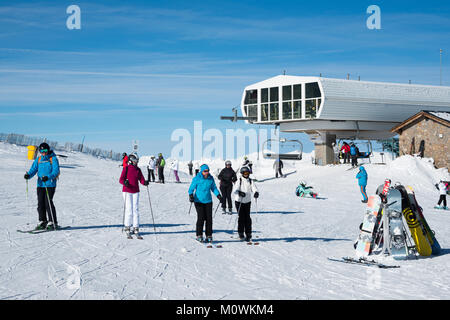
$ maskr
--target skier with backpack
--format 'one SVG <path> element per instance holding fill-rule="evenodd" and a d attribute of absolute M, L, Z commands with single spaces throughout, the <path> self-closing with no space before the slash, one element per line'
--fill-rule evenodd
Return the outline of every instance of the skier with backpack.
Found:
<path fill-rule="evenodd" d="M 435 209 L 439 209 L 448 210 L 446 197 L 448 189 L 448 184 L 446 184 L 443 180 L 439 180 L 441 181 L 437 184 L 436 183 L 436 187 L 439 191 L 440 196 L 437 204 L 435 207 Z M 442 206 L 441 207 L 441 202 L 444 205 Z"/>
<path fill-rule="evenodd" d="M 222 204 L 222 213 L 225 214 L 227 213 L 226 209 L 226 205 L 228 202 L 228 214 L 232 214 L 232 199 L 231 197 L 232 193 L 233 185 L 237 180 L 236 172 L 232 169 L 232 165 L 231 161 L 225 161 L 225 168 L 220 171 L 218 178 L 220 181 L 220 191 L 222 195 L 223 199 Z"/>
<path fill-rule="evenodd" d="M 356 175 L 356 179 L 358 179 L 358 182 L 362 196 L 363 196 L 363 200 L 361 200 L 361 202 L 366 203 L 368 202 L 368 197 L 366 191 L 367 182 L 368 178 L 368 175 L 364 167 L 365 166 L 361 166 L 360 165 L 358 174 Z"/>
<path fill-rule="evenodd" d="M 252 238 L 252 221 L 250 216 L 251 208 L 252 194 L 255 199 L 259 198 L 259 193 L 257 188 L 254 182 L 250 177 L 250 169 L 247 167 L 242 167 L 240 170 L 241 177 L 239 179 L 239 183 L 235 184 L 234 196 L 236 209 L 238 213 L 238 234 L 240 239 L 245 241 L 250 242 Z"/>
<path fill-rule="evenodd" d="M 122 156 L 122 164 L 118 166 L 126 167 L 128 163 L 128 157 L 127 153 L 123 153 Z"/>
<path fill-rule="evenodd" d="M 131 232 L 135 234 L 140 239 L 139 230 L 139 195 L 140 191 L 139 186 L 139 181 L 143 186 L 148 186 L 149 182 L 145 180 L 144 176 L 141 170 L 137 165 L 139 160 L 137 156 L 132 153 L 129 157 L 129 162 L 127 166 L 123 168 L 119 181 L 123 186 L 122 193 L 123 191 L 124 207 L 124 230 L 128 238 L 131 238 Z M 131 225 L 133 225 L 133 230 L 131 230 Z"/>
<path fill-rule="evenodd" d="M 358 165 L 358 160 L 359 150 L 355 144 L 353 142 L 350 146 L 350 151 L 351 161 L 352 167 L 357 167 Z"/>
<path fill-rule="evenodd" d="M 216 186 L 214 179 L 210 173 L 209 165 L 203 164 L 200 168 L 200 172 L 194 177 L 188 191 L 189 197 L 189 201 L 194 204 L 197 212 L 196 235 L 199 242 L 211 243 L 213 240 L 212 236 L 213 232 L 212 209 L 212 202 L 211 191 L 215 194 L 219 201 L 222 203 L 223 199 L 219 191 Z M 206 239 L 203 238 L 203 229 L 206 224 L 205 231 Z"/>
<path fill-rule="evenodd" d="M 36 173 L 38 177 L 37 182 L 37 190 L 39 222 L 35 229 L 36 230 L 57 230 L 59 227 L 57 222 L 56 211 L 53 201 L 56 189 L 57 181 L 60 173 L 59 162 L 55 154 L 47 143 L 41 143 L 38 148 L 41 155 L 35 159 L 29 171 L 23 176 L 27 180 L 31 179 Z"/>

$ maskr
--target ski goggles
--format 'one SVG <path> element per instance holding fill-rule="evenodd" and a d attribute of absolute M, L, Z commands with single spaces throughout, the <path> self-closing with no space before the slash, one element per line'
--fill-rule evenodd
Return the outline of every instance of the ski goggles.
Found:
<path fill-rule="evenodd" d="M 201 172 L 205 173 L 209 173 L 210 172 L 209 169 L 205 169 L 207 170 L 204 170 Z"/>
<path fill-rule="evenodd" d="M 38 151 L 41 153 L 47 153 L 50 151 L 47 149 L 42 149 Z"/>

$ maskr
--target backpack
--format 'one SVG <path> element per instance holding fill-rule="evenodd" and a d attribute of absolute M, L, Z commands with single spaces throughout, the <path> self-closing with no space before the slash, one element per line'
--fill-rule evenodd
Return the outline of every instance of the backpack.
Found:
<path fill-rule="evenodd" d="M 50 162 L 52 166 L 53 164 L 53 160 L 52 162 L 53 157 L 56 157 L 56 153 L 55 155 L 49 158 L 49 162 Z M 39 156 L 38 160 L 38 164 L 40 163 L 42 159 L 41 160 L 42 156 Z M 60 176 L 60 171 L 57 176 L 56 175 L 55 179 L 58 180 Z"/>

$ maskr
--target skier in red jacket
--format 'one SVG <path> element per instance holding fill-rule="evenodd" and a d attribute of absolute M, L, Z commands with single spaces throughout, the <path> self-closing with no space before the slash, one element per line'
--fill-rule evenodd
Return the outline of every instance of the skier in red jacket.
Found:
<path fill-rule="evenodd" d="M 124 167 L 119 182 L 123 185 L 124 211 L 124 229 L 128 237 L 131 237 L 130 232 L 131 223 L 133 226 L 133 233 L 139 237 L 139 191 L 140 193 L 139 182 L 144 186 L 148 186 L 149 183 L 145 179 L 140 168 L 137 166 L 138 162 L 138 157 L 132 153 L 129 157 L 129 164 Z"/>
<path fill-rule="evenodd" d="M 124 153 L 122 154 L 123 160 L 122 165 L 124 169 L 128 164 L 128 161 L 129 159 L 126 153 Z"/>

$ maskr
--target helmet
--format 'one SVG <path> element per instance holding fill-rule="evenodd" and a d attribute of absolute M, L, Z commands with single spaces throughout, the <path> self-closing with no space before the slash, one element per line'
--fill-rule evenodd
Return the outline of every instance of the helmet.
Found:
<path fill-rule="evenodd" d="M 151 155 L 152 160 L 154 158 L 156 157 L 153 155 Z"/>
<path fill-rule="evenodd" d="M 48 153 L 50 150 L 50 146 L 46 143 L 45 142 L 40 144 L 38 149 L 40 153 L 41 152 L 43 151 L 41 150 L 47 150 Z"/>
<path fill-rule="evenodd" d="M 231 166 L 232 165 L 231 161 L 227 160 L 225 163 L 225 166 L 230 165 Z"/>
<path fill-rule="evenodd" d="M 130 162 L 134 164 L 137 164 L 139 160 L 138 156 L 134 154 L 131 154 L 128 159 L 129 159 Z"/>
<path fill-rule="evenodd" d="M 250 173 L 250 171 L 248 167 L 245 166 L 240 169 L 240 173 L 242 174 L 246 172 Z"/>
<path fill-rule="evenodd" d="M 248 159 L 247 156 L 244 156 L 244 160 L 247 160 Z"/>
<path fill-rule="evenodd" d="M 303 186 L 306 186 L 306 182 L 302 180 L 301 180 L 299 184 Z"/>

